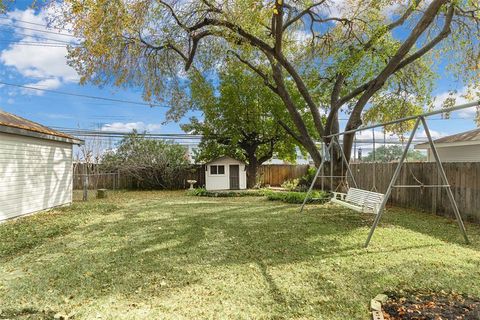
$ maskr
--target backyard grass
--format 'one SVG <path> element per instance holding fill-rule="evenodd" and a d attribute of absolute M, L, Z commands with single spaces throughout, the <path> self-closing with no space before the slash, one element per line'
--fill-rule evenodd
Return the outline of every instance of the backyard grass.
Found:
<path fill-rule="evenodd" d="M 91 201 L 5 223 L 0 225 L 0 318 L 39 319 L 68 316 L 78 319 L 305 319 L 370 319 L 368 307 L 371 298 L 382 292 L 419 289 L 452 291 L 480 297 L 480 227 L 467 224 L 472 245 L 465 245 L 454 220 L 401 209 L 388 209 L 368 249 L 362 248 L 373 217 L 333 206 L 309 205 L 303 214 L 297 213 L 300 206 L 251 197 L 225 198 L 205 198 L 186 196 L 184 192 L 116 192 L 108 199 Z"/>

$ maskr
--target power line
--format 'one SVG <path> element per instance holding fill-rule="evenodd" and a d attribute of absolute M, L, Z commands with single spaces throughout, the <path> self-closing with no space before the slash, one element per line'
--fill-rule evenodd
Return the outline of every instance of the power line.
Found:
<path fill-rule="evenodd" d="M 449 118 L 433 118 L 429 119 L 429 121 L 432 120 L 437 121 L 454 120 L 474 120 L 470 117 L 451 117 Z M 346 118 L 341 118 L 340 121 L 347 121 L 350 119 Z"/>
<path fill-rule="evenodd" d="M 54 43 L 34 42 L 26 42 L 18 41 L 19 42 L 12 41 L 6 41 L 0 40 L 0 43 L 6 43 L 14 45 L 26 46 L 35 47 L 48 47 L 63 48 L 67 48 L 67 45 L 62 44 L 58 43 Z"/>
<path fill-rule="evenodd" d="M 16 22 L 15 21 L 27 24 L 39 26 L 43 27 L 48 28 L 48 26 L 44 24 L 36 23 L 23 20 L 15 18 L 3 17 L 0 16 L 0 19 L 8 20 L 12 22 Z M 64 28 L 55 28 L 61 30 L 67 30 Z"/>
<path fill-rule="evenodd" d="M 0 85 L 1 84 L 8 86 L 17 87 L 26 89 L 46 92 L 63 95 L 72 96 L 91 99 L 101 100 L 121 103 L 128 104 L 140 105 L 154 107 L 154 106 L 158 107 L 169 108 L 168 106 L 162 105 L 155 103 L 138 102 L 136 101 L 126 100 L 111 98 L 95 96 L 70 92 L 61 91 L 48 89 L 43 89 L 36 87 L 30 86 L 11 83 L 0 81 Z"/>
<path fill-rule="evenodd" d="M 78 129 L 58 127 L 50 127 L 63 132 L 77 135 L 88 136 L 104 136 L 119 137 L 131 134 L 133 132 L 110 131 L 94 130 L 82 129 Z M 148 137 L 159 137 L 169 139 L 201 139 L 202 135 L 187 134 L 181 133 L 139 133 L 140 135 Z"/>
<path fill-rule="evenodd" d="M 17 35 L 27 37 L 36 38 L 44 40 L 54 41 L 63 44 L 71 44 L 71 42 L 65 40 L 57 39 L 41 35 L 30 34 L 19 32 L 16 31 L 14 35 Z M 0 31 L 7 32 L 8 32 L 8 35 L 11 36 L 11 30 L 10 30 L 7 28 L 2 28 L 0 25 Z"/>
<path fill-rule="evenodd" d="M 2 26 L 14 28 L 34 31 L 44 33 L 52 34 L 57 35 L 70 37 L 74 38 L 78 38 L 73 35 L 65 33 L 57 32 L 47 30 L 43 30 L 39 29 L 13 25 L 5 24 L 0 23 L 0 26 Z"/>

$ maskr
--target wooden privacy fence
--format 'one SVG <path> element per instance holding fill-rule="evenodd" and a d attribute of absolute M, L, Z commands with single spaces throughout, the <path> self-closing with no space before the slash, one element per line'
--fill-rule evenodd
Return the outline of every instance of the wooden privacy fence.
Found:
<path fill-rule="evenodd" d="M 306 174 L 309 167 L 309 165 L 263 165 L 259 167 L 258 173 L 259 179 L 262 185 L 281 186 L 284 181 L 302 177 Z"/>
<path fill-rule="evenodd" d="M 444 169 L 463 218 L 469 221 L 480 223 L 480 163 L 443 163 Z M 444 188 L 394 188 L 389 201 L 390 205 L 421 210 L 435 214 L 454 217 L 448 197 Z M 352 171 L 358 186 L 363 189 L 370 190 L 375 186 L 378 192 L 385 193 L 398 163 L 363 163 L 351 165 Z M 398 180 L 396 184 L 401 185 L 419 184 L 418 180 L 425 185 L 439 185 L 443 184 L 435 163 L 426 162 L 422 163 L 408 163 L 403 166 Z M 351 178 L 349 182 L 352 185 Z"/>
<path fill-rule="evenodd" d="M 97 164 L 75 163 L 73 167 L 73 190 L 83 190 L 86 180 L 88 184 L 86 189 L 93 190 L 101 188 L 110 189 L 138 189 L 141 183 L 133 177 L 117 172 L 103 172 Z M 186 180 L 197 180 L 197 186 L 205 186 L 205 166 L 201 165 L 193 165 L 191 168 L 179 175 L 178 180 L 187 188 L 189 185 Z M 84 179 L 87 174 L 88 179 Z"/>
<path fill-rule="evenodd" d="M 462 215 L 466 220 L 480 223 L 480 163 L 444 163 L 444 168 L 460 211 Z M 429 188 L 394 188 L 388 204 L 401 207 L 418 209 L 436 214 L 454 217 L 445 189 Z M 359 187 L 368 190 L 372 190 L 375 182 L 375 186 L 378 192 L 385 192 L 398 163 L 361 163 L 351 165 L 352 171 Z M 75 164 L 74 169 L 74 189 L 83 189 L 81 174 L 89 173 L 98 174 L 97 178 L 89 179 L 89 184 L 94 184 L 98 187 L 110 189 L 134 189 L 138 187 L 137 182 L 132 178 L 119 175 L 103 175 L 92 167 L 88 168 L 83 164 Z M 437 171 L 436 164 L 425 162 L 421 163 L 408 163 L 403 166 L 397 185 L 418 184 L 415 178 L 426 185 L 438 185 L 443 184 Z M 279 186 L 285 181 L 301 177 L 305 175 L 308 169 L 309 165 L 264 165 L 259 168 L 259 180 L 262 185 Z M 198 165 L 193 167 L 180 177 L 186 188 L 189 184 L 185 181 L 189 179 L 197 180 L 197 187 L 205 186 L 205 166 Z M 324 182 L 326 187 L 330 186 L 329 179 L 325 178 Z M 316 186 L 321 187 L 320 178 Z M 88 188 L 94 189 L 93 185 Z"/>

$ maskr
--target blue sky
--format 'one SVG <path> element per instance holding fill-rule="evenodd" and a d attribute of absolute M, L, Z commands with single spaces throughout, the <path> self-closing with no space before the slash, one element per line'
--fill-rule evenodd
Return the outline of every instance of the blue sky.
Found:
<path fill-rule="evenodd" d="M 9 13 L 1 16 L 0 23 L 0 79 L 4 82 L 33 86 L 43 88 L 125 100 L 142 101 L 140 90 L 134 88 L 124 89 L 109 87 L 100 88 L 89 85 L 83 86 L 77 84 L 78 77 L 73 69 L 66 65 L 66 47 L 44 47 L 41 43 L 57 41 L 71 41 L 68 36 L 58 35 L 37 31 L 31 29 L 47 30 L 36 24 L 44 24 L 45 11 L 35 11 L 26 8 L 29 2 L 20 1 L 11 7 Z M 175 133 L 182 132 L 178 123 L 163 124 L 165 117 L 166 108 L 141 106 L 94 100 L 22 89 L 0 85 L 0 108 L 49 126 L 59 127 L 124 131 L 134 128 L 162 133 Z M 473 117 L 473 110 L 452 115 L 452 120 L 430 120 L 431 128 L 436 137 L 473 129 L 475 125 L 472 119 L 462 119 Z M 440 101 L 446 97 L 448 90 L 457 89 L 461 92 L 463 85 L 439 71 L 440 75 L 435 92 Z M 18 20 L 4 19 L 14 17 Z M 41 42 L 33 46 L 32 42 Z M 18 19 L 29 23 L 19 22 Z M 188 121 L 186 117 L 182 122 Z M 460 103 L 465 101 L 460 99 Z"/>

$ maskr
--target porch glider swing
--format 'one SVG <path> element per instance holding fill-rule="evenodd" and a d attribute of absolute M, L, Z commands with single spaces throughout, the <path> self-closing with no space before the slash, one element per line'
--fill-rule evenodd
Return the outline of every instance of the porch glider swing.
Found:
<path fill-rule="evenodd" d="M 300 212 L 302 212 L 318 178 L 321 177 L 323 186 L 323 178 L 328 177 L 333 178 L 332 169 L 329 176 L 320 175 L 324 168 L 326 163 L 330 160 L 333 146 L 337 146 L 342 160 L 345 164 L 347 171 L 344 176 L 342 167 L 342 176 L 334 176 L 343 179 L 341 183 L 345 183 L 348 174 L 354 187 L 348 189 L 347 193 L 333 191 L 333 196 L 330 202 L 335 203 L 359 212 L 375 214 L 375 218 L 370 230 L 364 246 L 368 247 L 375 230 L 384 212 L 386 204 L 392 192 L 393 188 L 444 188 L 446 191 L 458 224 L 460 230 L 466 243 L 469 243 L 464 224 L 462 219 L 455 199 L 433 140 L 426 119 L 427 117 L 439 114 L 449 113 L 459 110 L 480 106 L 480 101 L 470 103 L 456 106 L 449 108 L 433 111 L 419 115 L 411 116 L 388 122 L 379 124 L 361 127 L 357 129 L 342 132 L 324 137 L 332 140 L 327 148 L 323 143 L 323 157 L 301 207 Z M 346 157 L 343 149 L 340 143 L 339 137 L 346 134 L 354 134 L 357 132 L 366 130 L 404 122 L 415 120 L 415 124 L 387 189 L 384 194 L 377 192 L 374 183 L 374 190 L 366 190 L 358 188 L 356 181 L 350 167 L 349 161 Z M 420 125 L 422 125 L 431 149 L 442 184 L 436 185 L 425 185 L 417 180 L 418 184 L 408 185 L 398 185 L 396 184 L 414 137 Z M 334 163 L 330 161 L 331 167 Z"/>

